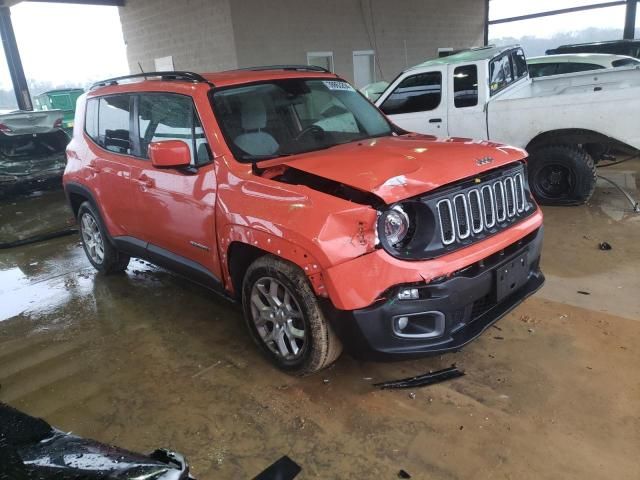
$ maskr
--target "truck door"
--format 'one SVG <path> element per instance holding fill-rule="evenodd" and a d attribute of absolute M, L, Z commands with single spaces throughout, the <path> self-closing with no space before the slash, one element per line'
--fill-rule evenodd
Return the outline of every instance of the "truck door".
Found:
<path fill-rule="evenodd" d="M 413 73 L 409 71 L 404 74 L 390 87 L 376 104 L 380 106 L 381 110 L 399 127 L 412 132 L 427 134 L 443 137 L 448 136 L 447 119 L 447 109 L 446 88 L 443 88 L 443 78 L 446 78 L 446 66 L 439 66 L 425 72 Z"/>
<path fill-rule="evenodd" d="M 477 64 L 470 64 L 466 65 L 449 65 L 448 90 L 451 94 L 448 119 L 448 130 L 450 136 L 464 137 L 476 139 L 487 139 L 487 121 L 485 109 L 486 95 L 486 89 L 479 87 L 479 73 Z"/>

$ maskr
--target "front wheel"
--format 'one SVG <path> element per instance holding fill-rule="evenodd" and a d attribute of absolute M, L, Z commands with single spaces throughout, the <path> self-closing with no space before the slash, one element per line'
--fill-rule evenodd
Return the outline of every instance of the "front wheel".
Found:
<path fill-rule="evenodd" d="M 575 145 L 551 145 L 534 149 L 530 153 L 529 168 L 529 179 L 530 187 L 534 196 L 539 203 L 545 205 L 580 205 L 589 200 L 594 192 L 597 178 L 596 169 L 593 159 L 583 148 Z"/>
<path fill-rule="evenodd" d="M 297 266 L 271 255 L 267 255 L 257 259 L 249 268 L 243 281 L 242 296 L 245 321 L 251 335 L 266 356 L 281 370 L 297 375 L 304 375 L 316 372 L 328 366 L 338 358 L 342 350 L 342 344 L 325 318 L 304 273 Z"/>

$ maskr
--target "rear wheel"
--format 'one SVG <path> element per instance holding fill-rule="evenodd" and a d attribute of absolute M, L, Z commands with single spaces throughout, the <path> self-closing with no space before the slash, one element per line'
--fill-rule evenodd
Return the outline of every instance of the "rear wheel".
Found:
<path fill-rule="evenodd" d="M 280 369 L 296 375 L 304 375 L 316 372 L 328 366 L 338 358 L 342 350 L 342 345 L 324 316 L 304 273 L 296 266 L 277 257 L 267 255 L 257 259 L 249 268 L 243 281 L 242 294 L 245 321 L 253 338 L 267 357 Z"/>
<path fill-rule="evenodd" d="M 529 165 L 529 181 L 532 192 L 538 202 L 544 205 L 577 205 L 582 204 L 589 200 L 595 189 L 597 175 L 593 159 L 584 149 L 573 145 L 550 145 L 532 150 Z"/>
<path fill-rule="evenodd" d="M 127 269 L 130 257 L 117 251 L 110 241 L 100 217 L 93 206 L 89 202 L 85 202 L 79 207 L 77 220 L 79 225 L 81 237 L 84 250 L 91 264 L 99 271 L 106 274 L 121 272 Z"/>

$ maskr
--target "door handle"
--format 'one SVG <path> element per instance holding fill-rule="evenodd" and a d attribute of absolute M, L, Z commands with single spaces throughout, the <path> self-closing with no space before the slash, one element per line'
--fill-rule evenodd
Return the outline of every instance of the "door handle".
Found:
<path fill-rule="evenodd" d="M 135 180 L 133 180 L 137 183 L 142 187 L 150 188 L 154 187 L 155 184 L 153 179 L 143 174 Z"/>
<path fill-rule="evenodd" d="M 431 118 L 430 120 L 429 118 L 429 123 L 441 123 L 442 121 L 442 119 L 440 118 Z"/>

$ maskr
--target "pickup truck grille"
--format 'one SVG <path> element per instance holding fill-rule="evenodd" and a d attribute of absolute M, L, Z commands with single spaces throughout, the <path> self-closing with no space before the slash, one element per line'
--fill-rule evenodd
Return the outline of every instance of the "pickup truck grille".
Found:
<path fill-rule="evenodd" d="M 519 168 L 497 178 L 480 180 L 477 186 L 464 189 L 437 201 L 436 206 L 440 229 L 441 242 L 445 246 L 493 233 L 498 230 L 505 228 L 516 220 L 524 216 L 531 206 L 525 184 L 523 168 Z"/>

